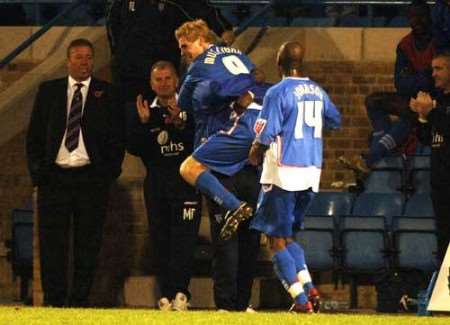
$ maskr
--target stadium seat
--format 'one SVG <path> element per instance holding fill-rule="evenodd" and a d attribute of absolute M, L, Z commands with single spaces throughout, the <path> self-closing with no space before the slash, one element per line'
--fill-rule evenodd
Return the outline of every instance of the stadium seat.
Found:
<path fill-rule="evenodd" d="M 390 224 L 390 219 L 394 216 L 402 214 L 404 202 L 404 197 L 402 193 L 377 193 L 366 192 L 359 194 L 355 199 L 353 206 L 352 215 L 360 217 L 379 216 L 384 216 L 387 224 Z"/>
<path fill-rule="evenodd" d="M 437 249 L 437 241 L 434 214 L 431 198 L 429 193 L 416 193 L 406 202 L 404 211 L 402 215 L 394 217 L 392 226 L 393 232 L 393 241 L 395 256 L 395 267 L 399 269 L 413 269 L 428 272 L 434 271 L 437 267 L 436 253 Z"/>
<path fill-rule="evenodd" d="M 340 245 L 342 253 L 342 270 L 344 274 L 349 276 L 351 283 L 350 307 L 357 308 L 357 286 L 361 279 L 373 283 L 374 276 L 391 268 L 391 251 L 390 238 L 388 225 L 391 217 L 402 212 L 403 202 L 403 196 L 399 193 L 362 193 L 355 200 L 352 215 L 341 217 L 339 229 L 340 233 Z"/>
<path fill-rule="evenodd" d="M 335 216 L 348 215 L 352 212 L 352 207 L 355 196 L 353 193 L 347 192 L 318 192 L 315 196 L 307 212 L 307 216 Z"/>
<path fill-rule="evenodd" d="M 428 217 L 416 217 L 399 216 L 393 218 L 393 240 L 395 252 L 395 267 L 401 270 L 418 270 L 426 272 L 432 272 L 438 268 L 438 263 L 436 258 L 437 246 L 435 219 Z"/>
<path fill-rule="evenodd" d="M 395 16 L 387 23 L 386 27 L 408 27 L 409 25 L 409 21 L 408 23 L 407 17 L 403 16 Z"/>
<path fill-rule="evenodd" d="M 11 250 L 10 260 L 12 265 L 13 275 L 21 277 L 20 293 L 20 297 L 22 301 L 26 302 L 28 294 L 28 288 L 29 282 L 32 278 L 33 262 L 33 211 L 26 209 L 13 209 L 11 214 L 12 218 L 12 234 L 10 246 Z"/>
<path fill-rule="evenodd" d="M 409 178 L 409 182 L 411 185 L 413 192 L 426 193 L 430 192 L 431 188 L 430 183 L 430 155 L 416 155 L 409 158 L 409 171 L 410 169 Z"/>
<path fill-rule="evenodd" d="M 316 195 L 305 217 L 304 228 L 302 231 L 296 234 L 296 240 L 305 248 L 305 257 L 309 267 L 313 271 L 338 270 L 338 240 L 337 225 L 339 217 L 350 214 L 354 197 L 354 193 L 344 192 L 319 192 Z"/>
<path fill-rule="evenodd" d="M 314 18 L 310 17 L 298 17 L 294 19 L 293 19 L 291 23 L 291 26 L 296 27 L 328 27 L 335 26 L 336 24 L 336 19 L 331 17 L 318 17 Z"/>
<path fill-rule="evenodd" d="M 366 17 L 344 16 L 339 19 L 339 26 L 344 27 L 380 27 L 385 26 L 386 21 L 386 17 L 371 17 L 373 18 Z"/>
<path fill-rule="evenodd" d="M 430 193 L 423 193 L 419 192 L 412 195 L 405 204 L 405 208 L 402 216 L 411 217 L 425 217 L 434 218 L 434 212 L 432 203 Z"/>
<path fill-rule="evenodd" d="M 386 193 L 401 192 L 403 188 L 403 176 L 404 166 L 403 159 L 399 156 L 390 156 L 382 159 L 372 166 L 371 171 L 368 177 L 364 182 L 364 191 L 367 192 L 382 193 Z"/>

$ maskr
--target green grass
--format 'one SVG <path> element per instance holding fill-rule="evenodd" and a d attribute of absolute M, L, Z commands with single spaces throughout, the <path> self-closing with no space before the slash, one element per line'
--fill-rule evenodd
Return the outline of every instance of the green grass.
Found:
<path fill-rule="evenodd" d="M 398 325 L 429 324 L 450 325 L 450 317 L 446 316 L 434 317 L 423 317 L 396 315 L 392 316 L 381 315 L 343 314 L 325 314 L 299 315 L 282 312 L 259 312 L 254 314 L 244 313 L 220 313 L 213 311 L 165 312 L 141 309 L 61 309 L 22 307 L 0 307 L 0 325 L 19 324 L 29 325 L 34 324 L 62 325 L 71 324 L 90 324 L 94 325 L 105 324 L 111 325 L 118 324 L 127 324 L 131 325 L 142 324 L 150 325 L 169 324 L 180 324 L 185 325 L 198 324 L 213 325 L 230 324 L 249 325 L 253 324 L 262 325 L 285 325 L 290 324 L 313 325 L 333 325 L 338 324 L 367 325 L 378 324 L 382 325 L 393 324 Z"/>

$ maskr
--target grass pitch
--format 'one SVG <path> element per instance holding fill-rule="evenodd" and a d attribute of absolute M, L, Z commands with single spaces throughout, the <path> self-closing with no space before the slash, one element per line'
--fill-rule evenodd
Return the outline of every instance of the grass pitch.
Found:
<path fill-rule="evenodd" d="M 338 314 L 323 314 L 301 315 L 284 312 L 260 312 L 252 314 L 248 313 L 222 313 L 211 311 L 167 312 L 139 309 L 60 309 L 29 307 L 0 307 L 0 325 L 17 325 L 46 324 L 51 325 L 88 324 L 97 325 L 102 324 L 115 325 L 113 324 L 136 325 L 142 324 L 155 325 L 179 324 L 186 325 L 197 324 L 214 325 L 229 324 L 250 325 L 254 324 L 261 325 L 285 325 L 290 324 L 313 325 L 331 325 L 340 324 L 363 325 L 376 324 L 385 325 L 389 324 L 402 325 L 422 324 L 427 325 L 450 325 L 450 316 L 428 317 L 406 316 L 400 315 L 390 316 L 384 315 Z"/>

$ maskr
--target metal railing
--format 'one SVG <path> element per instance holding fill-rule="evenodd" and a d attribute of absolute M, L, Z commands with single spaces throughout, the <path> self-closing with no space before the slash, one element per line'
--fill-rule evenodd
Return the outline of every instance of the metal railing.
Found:
<path fill-rule="evenodd" d="M 406 5 L 410 3 L 410 0 L 317 0 L 208 0 L 212 5 L 219 6 L 224 6 L 244 4 L 251 5 L 260 5 L 261 7 L 247 19 L 240 23 L 235 32 L 238 35 L 247 29 L 257 19 L 264 16 L 271 10 L 273 6 L 281 5 L 286 6 L 319 5 L 368 5 L 367 16 L 370 22 L 373 17 L 373 6 L 380 5 Z M 62 18 L 82 4 L 92 4 L 93 1 L 85 0 L 0 0 L 0 4 L 34 4 L 36 7 L 36 17 L 38 17 L 38 6 L 44 4 L 69 4 L 53 18 L 48 21 L 45 25 L 21 44 L 13 51 L 0 61 L 0 69 L 4 67 L 8 64 L 18 55 L 51 28 L 57 24 Z M 113 0 L 108 0 L 100 1 L 98 0 L 93 2 L 99 3 L 104 2 L 105 6 Z M 431 5 L 436 1 L 426 1 Z"/>
<path fill-rule="evenodd" d="M 244 4 L 251 4 L 260 5 L 269 4 L 273 2 L 276 3 L 290 5 L 300 5 L 309 4 L 326 5 L 335 4 L 342 5 L 346 4 L 359 5 L 406 5 L 411 3 L 411 0 L 277 0 L 273 1 L 269 0 L 210 0 L 209 2 L 214 5 L 221 5 Z M 427 1 L 428 4 L 434 4 L 436 1 Z"/>
<path fill-rule="evenodd" d="M 5 58 L 0 61 L 0 70 L 7 65 L 16 57 L 36 40 L 44 34 L 52 27 L 65 15 L 71 12 L 76 8 L 82 4 L 87 2 L 89 0 L 76 0 L 72 1 L 71 5 L 65 8 L 56 16 L 36 32 L 32 35 L 9 54 Z"/>

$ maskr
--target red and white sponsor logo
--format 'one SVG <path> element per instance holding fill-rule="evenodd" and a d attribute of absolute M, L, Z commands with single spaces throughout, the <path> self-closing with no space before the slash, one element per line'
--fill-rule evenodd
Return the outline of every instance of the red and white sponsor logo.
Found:
<path fill-rule="evenodd" d="M 264 119 L 258 118 L 255 123 L 254 128 L 254 132 L 255 130 L 256 135 L 259 135 L 264 129 L 266 125 L 267 121 L 268 120 Z"/>

